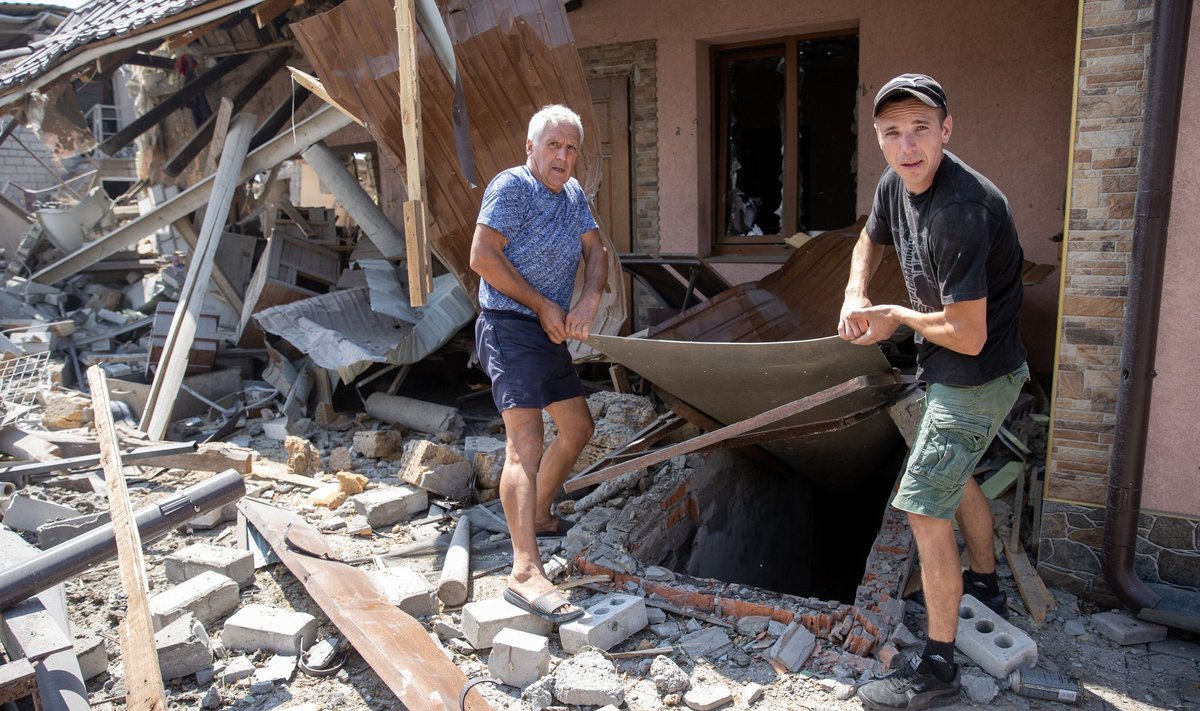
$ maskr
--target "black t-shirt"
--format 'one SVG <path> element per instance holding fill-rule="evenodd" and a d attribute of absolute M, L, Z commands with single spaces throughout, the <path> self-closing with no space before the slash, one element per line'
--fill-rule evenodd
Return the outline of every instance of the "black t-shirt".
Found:
<path fill-rule="evenodd" d="M 889 167 L 881 177 L 865 230 L 875 243 L 895 245 L 913 309 L 925 313 L 942 311 L 945 304 L 987 298 L 987 339 L 979 356 L 968 356 L 917 337 L 919 379 L 950 385 L 979 385 L 1017 369 L 1027 358 L 1018 330 L 1018 316 L 1023 297 L 1021 276 L 1024 257 L 1007 201 L 998 188 L 951 153 L 945 152 L 930 188 L 918 195 L 909 194 L 899 177 Z"/>

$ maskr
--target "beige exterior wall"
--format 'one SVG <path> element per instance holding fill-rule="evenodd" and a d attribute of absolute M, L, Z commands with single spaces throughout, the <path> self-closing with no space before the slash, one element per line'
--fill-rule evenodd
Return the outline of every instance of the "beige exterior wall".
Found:
<path fill-rule="evenodd" d="M 1197 399 L 1198 387 L 1195 360 L 1200 351 L 1200 330 L 1197 326 L 1196 308 L 1200 301 L 1200 251 L 1196 247 L 1200 231 L 1200 53 L 1200 13 L 1193 9 L 1175 171 L 1174 194 L 1168 232 L 1167 254 L 1155 366 L 1157 374 L 1154 384 L 1143 497 L 1143 509 L 1200 518 L 1200 424 L 1197 420 Z"/>
<path fill-rule="evenodd" d="M 918 12 L 903 4 L 829 0 L 801 3 L 778 0 L 745 0 L 741 2 L 663 0 L 651 3 L 629 0 L 586 3 L 568 16 L 580 48 L 648 40 L 656 42 L 660 249 L 664 252 L 709 253 L 711 230 L 711 141 L 710 50 L 713 45 L 835 30 L 858 30 L 860 38 L 860 116 L 870 116 L 870 101 L 881 84 L 898 73 L 921 70 L 938 78 L 947 90 L 956 124 L 950 148 L 993 181 L 1009 196 L 1029 260 L 1057 265 L 1060 245 L 1050 239 L 1062 232 L 1076 8 L 1075 2 L 1034 3 L 1009 0 L 982 5 L 951 0 L 932 0 Z M 1057 303 L 1057 284 L 1054 278 L 1028 291 L 1023 323 L 1035 370 L 1051 370 Z M 885 165 L 869 129 L 859 134 L 858 212 L 868 211 L 874 186 Z M 722 266 L 726 276 L 734 283 L 758 277 L 776 268 L 774 264 Z"/>

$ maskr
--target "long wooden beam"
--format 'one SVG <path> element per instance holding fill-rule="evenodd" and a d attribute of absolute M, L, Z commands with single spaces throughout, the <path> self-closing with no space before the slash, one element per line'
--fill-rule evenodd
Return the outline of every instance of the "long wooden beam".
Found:
<path fill-rule="evenodd" d="M 128 497 L 117 436 L 113 425 L 105 373 L 99 366 L 92 366 L 87 373 L 92 396 L 97 437 L 100 447 L 112 522 L 118 548 L 118 562 L 123 590 L 126 596 L 126 615 L 120 626 L 121 654 L 125 676 L 127 708 L 142 711 L 165 711 L 166 703 L 147 594 L 148 586 L 139 533 Z"/>
<path fill-rule="evenodd" d="M 432 289 L 432 277 L 430 251 L 427 235 L 427 222 L 426 207 L 427 201 L 418 70 L 417 31 L 415 0 L 395 0 L 395 6 L 399 51 L 400 98 L 405 156 L 408 197 L 403 206 L 407 248 L 409 301 L 413 307 L 424 306 Z"/>
<path fill-rule="evenodd" d="M 75 274 L 107 257 L 127 249 L 141 239 L 208 204 L 214 182 L 213 176 L 209 176 L 161 205 L 154 211 L 125 224 L 102 238 L 90 243 L 34 274 L 31 280 L 44 284 L 51 284 Z M 238 177 L 242 181 L 271 168 L 350 123 L 351 119 L 333 107 L 323 107 L 297 125 L 294 131 L 286 131 L 248 156 Z"/>

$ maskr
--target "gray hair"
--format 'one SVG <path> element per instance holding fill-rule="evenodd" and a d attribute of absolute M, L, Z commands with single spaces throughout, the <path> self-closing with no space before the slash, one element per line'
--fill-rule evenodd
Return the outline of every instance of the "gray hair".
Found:
<path fill-rule="evenodd" d="M 578 133 L 580 146 L 582 146 L 584 134 L 581 118 L 578 114 L 565 106 L 556 104 L 546 106 L 533 115 L 530 121 L 526 138 L 536 144 L 545 130 L 549 127 L 556 127 L 562 125 L 568 125 L 574 127 Z"/>

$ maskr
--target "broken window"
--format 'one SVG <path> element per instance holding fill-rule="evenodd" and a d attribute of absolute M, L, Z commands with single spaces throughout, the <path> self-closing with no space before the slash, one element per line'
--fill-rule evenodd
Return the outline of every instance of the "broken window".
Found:
<path fill-rule="evenodd" d="M 853 223 L 856 217 L 856 169 L 858 36 L 854 34 L 816 38 L 790 38 L 765 44 L 717 49 L 714 55 L 717 141 L 717 169 L 715 230 L 717 251 L 736 251 L 741 246 L 777 244 L 797 232 L 840 228 Z"/>

